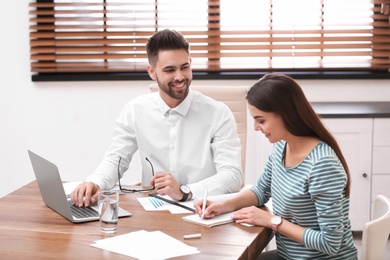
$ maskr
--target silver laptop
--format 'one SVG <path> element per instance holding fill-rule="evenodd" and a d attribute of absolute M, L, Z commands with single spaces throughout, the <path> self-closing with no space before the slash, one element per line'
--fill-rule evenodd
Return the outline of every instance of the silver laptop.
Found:
<path fill-rule="evenodd" d="M 80 208 L 74 205 L 68 197 L 64 189 L 57 166 L 38 155 L 28 150 L 28 152 L 36 178 L 41 194 L 43 200 L 46 205 L 47 206 L 61 215 L 70 221 L 76 223 L 99 220 L 99 212 L 97 203 L 88 207 L 82 207 Z M 118 217 L 124 217 L 131 216 L 131 213 L 119 207 Z"/>

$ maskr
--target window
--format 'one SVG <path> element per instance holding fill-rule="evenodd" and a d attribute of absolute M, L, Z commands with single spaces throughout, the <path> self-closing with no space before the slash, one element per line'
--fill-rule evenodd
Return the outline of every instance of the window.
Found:
<path fill-rule="evenodd" d="M 175 29 L 183 33 L 191 45 L 194 72 L 212 73 L 217 72 L 227 73 L 269 71 L 381 71 L 388 74 L 390 67 L 390 24 L 388 15 L 383 13 L 383 0 L 260 0 L 201 0 L 191 1 L 169 0 L 37 0 L 30 3 L 30 17 L 31 72 L 41 74 L 61 73 L 70 74 L 83 72 L 94 73 L 144 72 L 147 61 L 145 46 L 147 40 L 155 31 L 166 28 Z"/>

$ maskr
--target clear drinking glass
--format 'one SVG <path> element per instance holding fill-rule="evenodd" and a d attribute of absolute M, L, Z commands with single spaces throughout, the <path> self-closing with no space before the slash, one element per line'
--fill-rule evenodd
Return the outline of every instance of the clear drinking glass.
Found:
<path fill-rule="evenodd" d="M 101 232 L 106 233 L 115 233 L 117 230 L 118 217 L 119 201 L 119 192 L 116 190 L 109 191 L 105 190 L 98 193 L 98 202 L 99 206 L 100 220 Z"/>

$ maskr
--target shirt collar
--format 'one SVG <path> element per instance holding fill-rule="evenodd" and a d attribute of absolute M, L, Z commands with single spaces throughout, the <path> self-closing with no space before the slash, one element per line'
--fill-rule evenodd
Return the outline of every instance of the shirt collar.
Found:
<path fill-rule="evenodd" d="M 193 92 L 190 88 L 187 96 L 178 106 L 174 108 L 170 108 L 163 100 L 160 95 L 158 95 L 159 97 L 160 109 L 163 114 L 165 114 L 169 112 L 171 110 L 173 110 L 177 112 L 183 116 L 186 116 L 188 112 L 193 99 Z"/>

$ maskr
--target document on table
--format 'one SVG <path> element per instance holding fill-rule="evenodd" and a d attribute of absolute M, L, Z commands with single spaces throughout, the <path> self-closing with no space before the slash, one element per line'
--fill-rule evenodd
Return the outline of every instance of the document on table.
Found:
<path fill-rule="evenodd" d="M 185 209 L 169 203 L 158 199 L 159 198 L 151 197 L 140 197 L 142 198 L 137 198 L 140 203 L 146 211 L 153 211 L 168 210 L 173 214 L 193 213 L 190 211 Z M 193 203 L 195 203 L 192 201 L 188 201 L 184 202 L 177 202 L 188 207 L 194 209 Z M 163 197 L 167 199 L 172 200 L 169 196 L 165 195 L 161 197 Z"/>
<path fill-rule="evenodd" d="M 144 230 L 141 230 L 117 236 L 95 241 L 91 246 L 105 250 L 132 257 L 145 260 L 167 259 L 169 258 L 200 253 L 197 248 L 188 245 L 160 231 L 149 232 Z M 149 249 L 153 248 L 153 250 Z"/>

